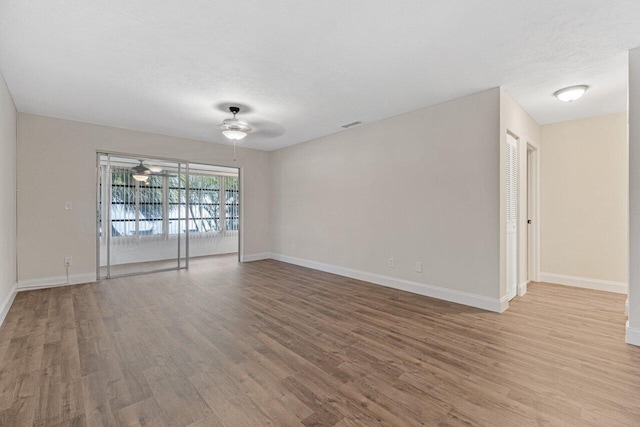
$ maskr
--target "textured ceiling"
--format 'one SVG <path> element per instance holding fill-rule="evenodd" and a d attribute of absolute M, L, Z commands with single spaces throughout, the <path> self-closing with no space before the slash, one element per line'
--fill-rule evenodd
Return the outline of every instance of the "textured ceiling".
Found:
<path fill-rule="evenodd" d="M 370 122 L 501 85 L 541 124 L 621 111 L 626 107 L 626 51 L 640 44 L 640 0 L 546 0 L 516 1 L 494 0 L 400 0 L 248 1 L 54 0 L 0 1 L 0 6 L 0 66 L 19 111 L 224 143 L 216 125 L 229 115 L 220 110 L 232 103 L 251 109 L 240 117 L 257 128 L 242 144 L 250 147 L 270 150 L 341 131 L 341 125 L 355 121 Z M 588 84 L 593 87 L 584 98 L 572 104 L 561 103 L 551 95 L 555 90 L 571 84 Z"/>

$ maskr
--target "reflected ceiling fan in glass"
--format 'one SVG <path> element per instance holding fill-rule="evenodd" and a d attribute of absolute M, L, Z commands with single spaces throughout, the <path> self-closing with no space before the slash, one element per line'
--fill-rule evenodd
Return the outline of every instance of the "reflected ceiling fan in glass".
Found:
<path fill-rule="evenodd" d="M 142 182 L 147 182 L 149 179 L 149 175 L 151 172 L 151 170 L 145 166 L 144 166 L 142 161 L 140 159 L 140 164 L 132 168 L 131 169 L 132 173 L 132 177 L 137 181 Z"/>

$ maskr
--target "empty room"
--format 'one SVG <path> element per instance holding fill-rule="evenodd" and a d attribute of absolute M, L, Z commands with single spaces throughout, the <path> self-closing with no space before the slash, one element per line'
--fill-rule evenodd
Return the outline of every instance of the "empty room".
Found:
<path fill-rule="evenodd" d="M 31 426 L 636 426 L 640 425 L 640 19 L 640 3 L 634 0 L 498 1 L 215 1 L 33 1 L 0 1 L 0 426 Z"/>

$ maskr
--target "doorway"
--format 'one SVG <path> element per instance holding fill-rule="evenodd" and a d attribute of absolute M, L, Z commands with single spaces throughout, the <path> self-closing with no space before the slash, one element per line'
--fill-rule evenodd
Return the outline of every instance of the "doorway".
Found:
<path fill-rule="evenodd" d="M 507 272 L 506 276 L 507 280 L 507 297 L 509 301 L 517 295 L 518 271 L 518 165 L 518 141 L 512 134 L 508 133 L 507 136 L 506 154 L 507 158 L 506 167 L 506 242 Z"/>
<path fill-rule="evenodd" d="M 108 153 L 97 153 L 97 219 L 96 223 L 97 265 L 97 278 L 102 279 L 188 268 L 191 257 L 238 253 L 240 243 L 240 174 L 237 168 L 199 164 L 176 160 Z"/>
<path fill-rule="evenodd" d="M 519 285 L 518 295 L 525 295 L 528 283 L 538 281 L 539 269 L 540 216 L 539 213 L 540 184 L 539 175 L 539 163 L 540 153 L 538 145 L 535 142 L 527 141 L 526 172 L 527 181 L 526 190 L 527 211 L 526 250 L 526 280 L 523 285 Z"/>
<path fill-rule="evenodd" d="M 539 269 L 540 217 L 539 205 L 540 193 L 540 152 L 538 144 L 529 140 L 524 140 L 507 131 L 506 142 L 506 243 L 506 296 L 509 301 L 516 296 L 526 295 L 528 283 L 538 281 Z"/>

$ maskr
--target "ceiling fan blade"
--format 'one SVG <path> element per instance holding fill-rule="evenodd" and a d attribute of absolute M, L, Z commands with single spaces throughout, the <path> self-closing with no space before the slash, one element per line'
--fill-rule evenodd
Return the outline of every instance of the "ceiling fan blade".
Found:
<path fill-rule="evenodd" d="M 267 120 L 259 119 L 250 121 L 252 125 L 253 131 L 249 132 L 249 136 L 259 137 L 264 138 L 276 138 L 283 135 L 286 131 L 285 128 L 278 124 Z"/>

